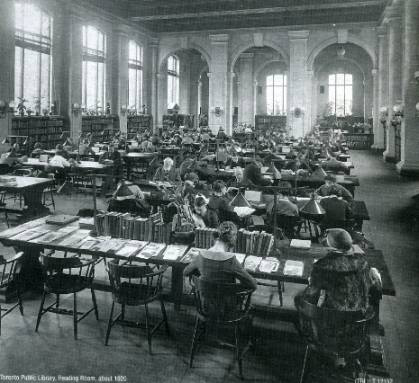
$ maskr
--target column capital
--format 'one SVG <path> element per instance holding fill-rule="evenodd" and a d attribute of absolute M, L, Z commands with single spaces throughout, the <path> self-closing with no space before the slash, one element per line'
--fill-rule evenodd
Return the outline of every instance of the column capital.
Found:
<path fill-rule="evenodd" d="M 378 69 L 374 68 L 371 70 L 371 72 L 373 77 L 375 77 L 378 73 Z"/>
<path fill-rule="evenodd" d="M 158 48 L 159 46 L 159 39 L 157 38 L 153 38 L 148 41 L 148 46 L 151 48 Z"/>
<path fill-rule="evenodd" d="M 229 35 L 227 34 L 216 34 L 212 35 L 209 35 L 209 37 L 211 44 L 216 45 L 225 45 L 227 44 L 229 39 Z"/>
<path fill-rule="evenodd" d="M 308 39 L 310 32 L 307 30 L 302 30 L 300 31 L 289 31 L 288 34 L 290 41 L 297 40 L 301 40 Z"/>
<path fill-rule="evenodd" d="M 376 28 L 377 36 L 378 38 L 382 38 L 386 37 L 387 33 L 387 27 L 385 25 L 381 25 L 383 26 L 380 26 Z"/>
<path fill-rule="evenodd" d="M 212 74 L 211 72 L 207 72 L 207 77 L 210 78 L 211 78 Z"/>

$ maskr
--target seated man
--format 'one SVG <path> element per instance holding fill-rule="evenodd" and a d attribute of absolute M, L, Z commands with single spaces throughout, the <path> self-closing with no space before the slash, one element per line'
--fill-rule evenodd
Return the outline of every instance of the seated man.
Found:
<path fill-rule="evenodd" d="M 276 205 L 277 223 L 280 228 L 283 229 L 288 238 L 295 238 L 295 228 L 299 220 L 299 210 L 296 204 L 291 201 L 288 197 L 281 193 L 278 193 Z M 267 205 L 267 212 L 270 217 L 270 221 L 273 225 L 274 204 L 274 200 Z"/>
<path fill-rule="evenodd" d="M 207 228 L 205 227 L 213 228 L 217 228 L 219 224 L 219 218 L 214 210 L 208 208 L 208 201 L 203 195 L 199 195 L 195 198 L 194 205 L 194 210 L 193 219 L 195 227 L 202 228 Z"/>
<path fill-rule="evenodd" d="M 123 165 L 121 155 L 119 151 L 115 147 L 115 143 L 110 143 L 106 151 L 100 156 L 99 161 L 100 164 L 112 163 L 113 167 L 109 171 L 109 176 L 105 178 L 102 193 L 105 194 L 109 191 L 113 190 L 114 184 L 119 182 L 121 180 L 123 172 Z"/>
<path fill-rule="evenodd" d="M 315 192 L 317 194 L 322 197 L 326 196 L 335 195 L 344 199 L 350 203 L 353 201 L 353 197 L 351 193 L 343 186 L 336 183 L 336 176 L 328 174 L 325 178 L 325 184 L 319 187 Z"/>
<path fill-rule="evenodd" d="M 70 168 L 72 164 L 72 160 L 67 160 L 65 157 L 66 152 L 62 149 L 62 145 L 57 145 L 55 154 L 51 159 L 49 162 L 49 167 L 50 165 L 53 169 L 54 167 L 55 177 L 56 181 L 60 184 L 64 184 L 67 174 L 67 170 L 64 169 L 66 168 Z"/>
<path fill-rule="evenodd" d="M 218 179 L 213 185 L 213 194 L 209 200 L 208 207 L 216 212 L 221 222 L 226 221 L 231 221 L 239 225 L 241 224 L 240 219 L 236 213 L 235 214 L 234 208 L 230 205 L 230 201 L 227 195 L 227 188 L 224 182 Z"/>
<path fill-rule="evenodd" d="M 114 211 L 124 213 L 130 213 L 133 215 L 139 215 L 143 217 L 147 217 L 150 212 L 150 206 L 146 203 L 144 195 L 141 190 L 137 185 L 123 181 L 121 181 L 118 186 L 112 198 L 109 202 L 108 211 Z"/>
<path fill-rule="evenodd" d="M 92 146 L 89 140 L 90 139 L 85 138 L 83 139 L 82 139 L 79 145 L 78 152 L 80 156 L 84 156 L 95 155 L 94 151 L 92 150 Z"/>
<path fill-rule="evenodd" d="M 335 195 L 331 195 L 322 198 L 320 202 L 326 213 L 322 220 L 321 219 L 320 225 L 323 230 L 330 228 L 347 228 L 350 224 L 350 220 L 352 216 L 352 212 L 349 203 L 343 199 Z"/>
<path fill-rule="evenodd" d="M 257 187 L 264 186 L 268 186 L 272 184 L 271 180 L 267 178 L 264 178 L 261 173 L 261 164 L 258 160 L 254 160 L 248 164 L 244 170 L 243 177 L 243 184 L 249 186 L 253 186 Z"/>
<path fill-rule="evenodd" d="M 166 157 L 163 162 L 163 166 L 159 167 L 156 172 L 153 178 L 154 181 L 174 183 L 180 183 L 181 179 L 179 171 L 174 165 L 174 161 L 169 157 Z"/>

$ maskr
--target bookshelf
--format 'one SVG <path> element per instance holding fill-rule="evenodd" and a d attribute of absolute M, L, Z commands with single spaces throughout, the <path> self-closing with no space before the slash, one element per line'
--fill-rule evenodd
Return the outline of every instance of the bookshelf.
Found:
<path fill-rule="evenodd" d="M 85 135 L 91 133 L 93 142 L 105 142 L 111 140 L 114 134 L 119 131 L 119 118 L 115 114 L 110 116 L 82 116 L 82 133 Z"/>
<path fill-rule="evenodd" d="M 69 129 L 65 121 L 64 117 L 58 116 L 16 116 L 12 118 L 11 135 L 22 136 L 27 136 L 28 138 L 30 149 L 36 141 L 40 143 L 44 149 L 51 149 L 55 148 L 57 144 L 61 143 L 65 140 L 61 138 L 62 132 L 67 133 L 67 138 L 70 134 Z"/>
<path fill-rule="evenodd" d="M 136 115 L 134 116 L 129 116 L 127 119 L 127 138 L 130 139 L 135 138 L 137 133 L 143 134 L 147 130 L 151 135 L 152 131 L 152 116 L 150 115 Z"/>
<path fill-rule="evenodd" d="M 255 115 L 255 130 L 264 132 L 271 129 L 285 133 L 286 133 L 287 116 L 281 115 Z"/>
<path fill-rule="evenodd" d="M 193 129 L 194 127 L 194 115 L 176 114 L 168 114 L 163 116 L 163 130 L 168 130 L 174 127 L 185 126 L 186 129 Z"/>
<path fill-rule="evenodd" d="M 361 133 L 344 133 L 344 135 L 348 148 L 353 149 L 357 149 L 361 150 L 370 149 L 373 143 L 374 136 L 373 134 Z"/>

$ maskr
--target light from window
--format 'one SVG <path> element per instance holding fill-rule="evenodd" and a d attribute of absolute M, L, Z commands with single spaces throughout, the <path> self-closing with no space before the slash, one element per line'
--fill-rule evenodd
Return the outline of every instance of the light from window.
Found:
<path fill-rule="evenodd" d="M 106 40 L 105 35 L 96 28 L 92 26 L 83 26 L 82 30 L 83 48 L 82 79 L 82 106 L 84 110 L 104 111 L 106 102 L 105 98 L 106 82 L 106 66 L 105 62 L 106 56 Z"/>
<path fill-rule="evenodd" d="M 267 114 L 270 115 L 285 115 L 287 107 L 287 76 L 283 74 L 274 74 L 266 76 L 266 92 Z"/>
<path fill-rule="evenodd" d="M 169 56 L 167 63 L 168 84 L 167 82 L 167 103 L 169 109 L 173 108 L 176 104 L 179 104 L 179 62 L 178 58 L 174 56 Z"/>
<path fill-rule="evenodd" d="M 130 40 L 129 45 L 129 59 L 128 66 L 129 70 L 128 87 L 128 98 L 129 108 L 132 109 L 140 110 L 142 106 L 143 79 L 143 47 L 135 42 Z"/>
<path fill-rule="evenodd" d="M 26 2 L 15 2 L 15 90 L 16 102 L 19 103 L 18 97 L 27 100 L 25 106 L 40 113 L 45 109 L 49 110 L 51 97 L 51 40 L 52 18 L 45 12 L 33 4 Z"/>
<path fill-rule="evenodd" d="M 353 83 L 352 74 L 337 73 L 335 74 L 329 74 L 329 102 L 331 106 L 332 110 L 336 116 L 340 117 L 352 114 L 353 92 Z"/>

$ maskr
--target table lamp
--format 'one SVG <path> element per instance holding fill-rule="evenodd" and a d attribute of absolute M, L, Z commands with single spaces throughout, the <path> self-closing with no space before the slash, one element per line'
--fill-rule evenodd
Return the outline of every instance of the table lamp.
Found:
<path fill-rule="evenodd" d="M 237 194 L 230 203 L 231 206 L 234 207 L 251 207 L 250 203 L 248 201 L 241 192 L 240 189 Z"/>
<path fill-rule="evenodd" d="M 304 205 L 300 211 L 303 215 L 308 216 L 314 218 L 318 217 L 321 218 L 326 213 L 322 206 L 317 202 L 313 193 L 309 201 Z"/>

